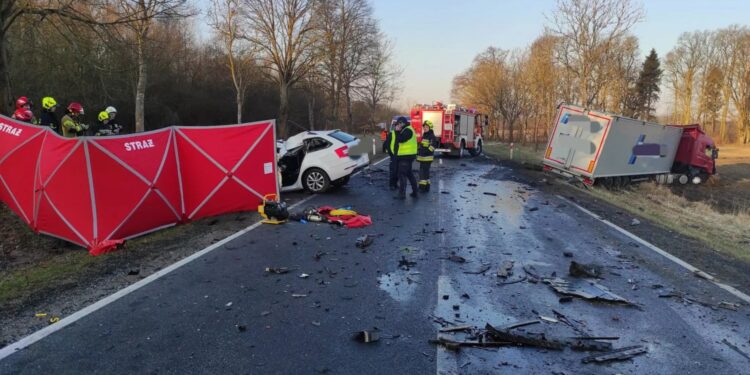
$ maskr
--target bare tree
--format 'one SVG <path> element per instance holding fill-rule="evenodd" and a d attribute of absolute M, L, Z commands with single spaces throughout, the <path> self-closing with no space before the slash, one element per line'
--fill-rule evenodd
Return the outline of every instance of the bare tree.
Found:
<path fill-rule="evenodd" d="M 249 76 L 253 67 L 255 47 L 244 42 L 245 31 L 240 19 L 239 10 L 241 0 L 212 0 L 212 8 L 210 12 L 211 25 L 217 34 L 223 45 L 227 58 L 227 65 L 235 92 L 237 112 L 237 123 L 242 123 L 242 115 L 245 98 L 250 80 Z"/>
<path fill-rule="evenodd" d="M 192 15 L 186 7 L 187 0 L 116 0 L 119 12 L 128 20 L 126 24 L 132 33 L 135 45 L 137 72 L 135 95 L 135 132 L 141 132 L 145 130 L 145 101 L 148 76 L 147 57 L 151 43 L 151 32 L 153 24 L 158 20 L 164 20 L 188 17 Z"/>
<path fill-rule="evenodd" d="M 548 18 L 549 24 L 547 28 L 548 32 L 558 37 L 560 41 L 557 55 L 558 61 L 575 81 L 570 83 L 577 86 L 575 101 L 585 106 L 590 106 L 596 101 L 600 91 L 610 79 L 608 67 L 613 58 L 613 53 L 627 35 L 631 27 L 642 20 L 644 16 L 642 9 L 630 0 L 558 0 L 557 8 Z"/>
<path fill-rule="evenodd" d="M 672 87 L 675 101 L 674 116 L 672 120 L 686 124 L 696 120 L 696 114 L 693 110 L 693 101 L 696 95 L 695 89 L 701 68 L 705 63 L 706 58 L 705 54 L 709 36 L 709 32 L 696 32 L 692 33 L 684 33 L 679 37 L 676 47 L 666 55 L 665 67 L 667 72 L 667 77 Z"/>
<path fill-rule="evenodd" d="M 279 86 L 279 110 L 277 124 L 281 137 L 286 137 L 289 112 L 289 93 L 294 84 L 306 76 L 313 67 L 315 59 L 315 43 L 314 26 L 311 20 L 312 8 L 314 4 L 313 0 L 244 0 L 244 11 L 251 25 L 247 38 L 259 47 L 264 64 L 271 72 L 270 76 Z"/>
<path fill-rule="evenodd" d="M 532 139 L 536 148 L 540 126 L 544 131 L 543 138 L 547 139 L 547 132 L 552 124 L 555 111 L 555 106 L 559 100 L 557 87 L 558 83 L 558 69 L 555 64 L 555 57 L 554 53 L 558 39 L 552 35 L 546 34 L 536 39 L 530 47 L 528 64 L 524 72 L 529 92 L 533 99 L 530 103 L 530 112 L 534 118 Z"/>
<path fill-rule="evenodd" d="M 368 119 L 370 127 L 374 129 L 376 115 L 381 106 L 389 106 L 398 94 L 400 90 L 399 80 L 403 70 L 399 67 L 392 64 L 393 45 L 384 35 L 380 34 L 378 36 L 379 41 L 373 49 L 369 51 L 365 65 L 364 72 L 364 76 L 358 83 L 355 89 L 358 98 L 365 102 L 369 109 Z"/>

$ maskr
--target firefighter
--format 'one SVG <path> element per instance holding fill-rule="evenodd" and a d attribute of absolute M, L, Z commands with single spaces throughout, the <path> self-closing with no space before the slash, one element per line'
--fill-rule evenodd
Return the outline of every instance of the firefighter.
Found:
<path fill-rule="evenodd" d="M 398 162 L 395 151 L 396 139 L 396 132 L 395 127 L 396 126 L 392 125 L 390 130 L 387 134 L 384 143 L 384 148 L 390 159 L 389 166 L 389 186 L 390 190 L 394 190 L 398 189 Z"/>
<path fill-rule="evenodd" d="M 116 121 L 116 118 L 117 112 L 116 108 L 112 106 L 108 106 L 105 110 L 109 116 L 108 125 L 113 135 L 116 135 L 120 133 L 122 129 L 122 125 L 121 127 Z"/>
<path fill-rule="evenodd" d="M 101 111 L 97 117 L 97 120 L 95 128 L 95 136 L 103 136 L 114 135 L 109 125 L 110 121 L 110 117 L 109 113 L 105 110 L 106 111 Z"/>
<path fill-rule="evenodd" d="M 82 134 L 90 127 L 80 122 L 80 116 L 84 115 L 84 110 L 81 104 L 76 102 L 71 102 L 67 108 L 67 113 L 61 120 L 62 136 L 69 138 L 74 138 Z"/>
<path fill-rule="evenodd" d="M 16 99 L 16 111 L 13 113 L 12 118 L 21 121 L 31 123 L 35 123 L 36 121 L 31 110 L 32 104 L 30 100 L 27 97 L 23 96 Z"/>
<path fill-rule="evenodd" d="M 44 97 L 42 100 L 42 109 L 40 117 L 40 126 L 47 126 L 59 134 L 61 130 L 60 129 L 60 123 L 56 113 L 57 103 L 55 99 L 51 97 Z"/>
<path fill-rule="evenodd" d="M 396 125 L 394 148 L 394 152 L 398 162 L 397 166 L 399 179 L 399 193 L 393 198 L 400 199 L 405 199 L 405 194 L 407 179 L 412 189 L 410 196 L 417 198 L 417 182 L 413 172 L 412 168 L 417 152 L 417 136 L 414 130 L 410 125 L 408 119 L 402 116 L 398 118 Z"/>
<path fill-rule="evenodd" d="M 421 141 L 418 146 L 418 151 L 416 160 L 419 164 L 419 180 L 418 182 L 420 191 L 425 192 L 429 192 L 430 188 L 430 171 L 431 165 L 434 159 L 434 153 L 436 141 L 436 138 L 433 131 L 433 123 L 429 120 L 424 120 L 422 129 L 424 130 Z"/>

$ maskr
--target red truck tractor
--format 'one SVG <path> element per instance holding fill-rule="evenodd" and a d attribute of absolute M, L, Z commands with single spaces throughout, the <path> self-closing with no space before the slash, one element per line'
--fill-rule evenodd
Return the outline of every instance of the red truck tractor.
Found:
<path fill-rule="evenodd" d="M 412 125 L 421 139 L 423 121 L 429 120 L 432 122 L 435 135 L 440 141 L 440 146 L 435 151 L 445 154 L 461 157 L 467 152 L 473 156 L 481 155 L 483 144 L 483 131 L 487 123 L 487 116 L 479 113 L 475 110 L 462 107 L 452 104 L 444 105 L 438 101 L 431 105 L 423 104 L 415 105 L 411 110 L 410 116 Z"/>

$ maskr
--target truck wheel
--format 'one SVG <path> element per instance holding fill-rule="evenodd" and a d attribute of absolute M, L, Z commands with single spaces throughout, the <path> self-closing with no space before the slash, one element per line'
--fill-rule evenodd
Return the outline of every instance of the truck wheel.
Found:
<path fill-rule="evenodd" d="M 303 176 L 303 184 L 305 189 L 312 193 L 322 193 L 329 189 L 331 183 L 330 179 L 324 171 L 318 168 L 313 168 L 306 170 Z"/>
<path fill-rule="evenodd" d="M 678 180 L 680 184 L 684 185 L 688 183 L 689 179 L 688 176 L 683 174 L 684 175 L 680 175 Z"/>
<path fill-rule="evenodd" d="M 474 157 L 480 155 L 482 152 L 482 140 L 478 141 L 475 147 L 471 149 L 469 149 L 469 153 Z"/>

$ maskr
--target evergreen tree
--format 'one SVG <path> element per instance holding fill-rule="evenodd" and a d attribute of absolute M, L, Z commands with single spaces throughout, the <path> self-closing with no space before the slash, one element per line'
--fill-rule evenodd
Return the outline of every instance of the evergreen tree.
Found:
<path fill-rule="evenodd" d="M 660 87 L 659 86 L 661 80 L 662 72 L 659 59 L 656 51 L 652 49 L 643 64 L 635 89 L 635 104 L 635 115 L 639 118 L 647 120 L 654 118 L 653 113 L 655 105 L 659 98 Z"/>

